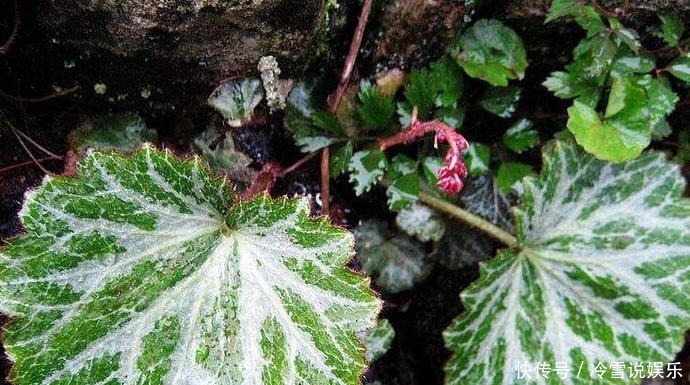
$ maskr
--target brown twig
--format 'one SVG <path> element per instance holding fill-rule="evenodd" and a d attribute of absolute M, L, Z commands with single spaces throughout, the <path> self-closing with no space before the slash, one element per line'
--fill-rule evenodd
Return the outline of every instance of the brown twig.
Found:
<path fill-rule="evenodd" d="M 0 54 L 6 54 L 15 40 L 18 32 L 20 21 L 18 4 L 18 0 L 14 0 L 13 3 L 14 7 L 15 17 L 13 27 L 11 32 L 8 38 L 4 44 L 0 48 Z"/>
<path fill-rule="evenodd" d="M 327 110 L 332 113 L 336 111 L 341 101 L 349 83 L 352 72 L 362 41 L 366 24 L 371 12 L 372 0 L 365 0 L 362 8 L 354 35 L 352 39 L 338 86 L 335 92 L 329 96 Z M 329 214 L 330 185 L 329 186 L 330 170 L 329 159 L 330 155 L 329 146 L 322 148 L 321 157 L 321 186 L 322 212 L 325 216 Z"/>
<path fill-rule="evenodd" d="M 284 177 L 288 174 L 292 172 L 303 165 L 304 164 L 315 157 L 320 152 L 318 151 L 313 151 L 302 158 L 288 167 L 283 170 L 279 175 L 280 179 Z"/>
<path fill-rule="evenodd" d="M 60 156 L 46 156 L 48 157 L 39 158 L 30 160 L 16 164 L 4 167 L 5 168 L 0 168 L 0 173 L 3 173 L 11 170 L 14 169 L 26 166 L 32 164 L 41 163 L 46 161 L 55 160 L 60 160 L 64 158 Z"/>
<path fill-rule="evenodd" d="M 10 100 L 18 102 L 37 103 L 46 101 L 73 93 L 79 90 L 81 86 L 77 85 L 69 89 L 65 89 L 55 93 L 41 97 L 33 98 L 27 98 L 10 95 L 0 90 L 0 97 Z"/>
<path fill-rule="evenodd" d="M 330 211 L 329 196 L 330 198 L 330 167 L 329 163 L 330 155 L 330 150 L 328 146 L 327 146 L 322 149 L 321 164 L 320 173 L 321 171 L 321 192 L 322 210 L 322 214 L 328 215 Z"/>
<path fill-rule="evenodd" d="M 13 127 L 13 130 L 18 134 L 28 141 L 37 148 L 43 152 L 47 155 L 53 157 L 60 158 L 60 156 L 48 150 L 44 147 L 38 143 L 29 136 L 20 130 Z"/>
<path fill-rule="evenodd" d="M 35 157 L 28 147 L 27 147 L 22 138 L 18 133 L 16 128 L 7 122 L 5 123 L 9 124 L 9 125 L 20 144 L 24 150 L 29 156 L 39 169 L 40 169 L 46 174 L 51 174 L 51 172 L 41 165 L 41 164 Z"/>

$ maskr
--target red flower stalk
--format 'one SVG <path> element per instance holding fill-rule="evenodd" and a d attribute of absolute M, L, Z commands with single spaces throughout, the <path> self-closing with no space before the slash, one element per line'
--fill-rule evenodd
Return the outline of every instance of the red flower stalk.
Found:
<path fill-rule="evenodd" d="M 438 142 L 447 142 L 449 145 L 449 149 L 444 159 L 444 166 L 438 171 L 437 178 L 437 186 L 448 195 L 453 195 L 458 193 L 462 190 L 464 178 L 467 178 L 467 170 L 462 158 L 461 152 L 469 146 L 467 140 L 463 136 L 447 125 L 439 121 L 435 120 L 426 122 L 417 120 L 418 107 L 414 107 L 412 113 L 411 122 L 408 128 L 390 137 L 379 139 L 379 146 L 381 150 L 400 144 L 408 144 L 413 142 L 419 138 L 430 132 L 435 132 L 434 145 L 438 149 Z"/>

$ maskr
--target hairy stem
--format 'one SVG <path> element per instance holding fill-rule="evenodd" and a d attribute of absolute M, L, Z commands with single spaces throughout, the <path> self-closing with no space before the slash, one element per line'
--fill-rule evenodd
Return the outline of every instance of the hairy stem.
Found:
<path fill-rule="evenodd" d="M 518 244 L 517 238 L 489 221 L 457 206 L 442 199 L 437 198 L 425 192 L 420 192 L 419 197 L 420 201 L 429 206 L 452 217 L 480 230 L 511 248 L 516 248 Z"/>

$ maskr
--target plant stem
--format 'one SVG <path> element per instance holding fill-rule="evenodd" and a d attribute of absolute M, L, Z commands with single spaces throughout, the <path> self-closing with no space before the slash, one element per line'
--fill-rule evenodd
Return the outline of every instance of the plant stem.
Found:
<path fill-rule="evenodd" d="M 330 155 L 329 147 L 327 146 L 322 149 L 321 156 L 321 167 L 320 171 L 321 175 L 321 190 L 322 212 L 324 215 L 328 215 L 330 211 L 329 203 L 330 197 L 330 167 L 329 163 Z"/>
<path fill-rule="evenodd" d="M 0 54 L 6 54 L 15 40 L 18 32 L 20 21 L 18 2 L 17 0 L 13 0 L 14 10 L 14 23 L 10 34 L 4 44 L 0 48 Z"/>
<path fill-rule="evenodd" d="M 327 110 L 333 114 L 337 110 L 346 89 L 349 84 L 350 77 L 361 45 L 365 27 L 371 12 L 372 4 L 372 0 L 364 0 L 356 29 L 347 54 L 344 66 L 338 86 L 335 92 L 329 96 Z M 321 156 L 321 186 L 322 212 L 325 216 L 329 214 L 330 185 L 329 184 L 330 172 L 329 157 L 329 147 L 327 146 L 322 149 Z"/>
<path fill-rule="evenodd" d="M 442 199 L 437 198 L 423 191 L 419 193 L 420 201 L 433 208 L 480 230 L 511 248 L 518 248 L 518 242 L 516 237 L 490 222 L 472 213 Z"/>

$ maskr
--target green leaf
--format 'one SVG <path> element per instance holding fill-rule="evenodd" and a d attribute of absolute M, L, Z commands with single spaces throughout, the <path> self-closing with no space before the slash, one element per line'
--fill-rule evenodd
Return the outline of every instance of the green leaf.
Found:
<path fill-rule="evenodd" d="M 565 362 L 572 374 L 566 378 L 533 376 L 530 382 L 536 385 L 571 385 L 583 383 L 621 385 L 636 383 L 625 371 L 621 379 L 612 378 L 610 371 L 597 380 L 592 370 L 597 363 L 624 362 L 669 362 L 684 343 L 683 335 L 690 323 L 690 204 L 682 195 L 685 183 L 677 168 L 665 160 L 663 154 L 651 153 L 624 164 L 616 164 L 600 161 L 585 153 L 572 143 L 554 142 L 545 146 L 542 176 L 525 179 L 523 201 L 516 209 L 518 248 L 501 250 L 495 258 L 481 265 L 480 278 L 460 295 L 466 310 L 444 333 L 447 346 L 454 353 L 446 367 L 446 384 L 487 383 L 505 385 L 524 384 L 513 371 L 517 364 L 536 366 L 536 362 Z M 581 367 L 580 377 L 574 376 Z"/>
<path fill-rule="evenodd" d="M 583 43 L 576 48 L 575 55 L 582 61 L 582 65 L 588 76 L 593 77 L 603 75 L 608 72 L 617 53 L 617 48 L 614 42 L 606 36 L 595 36 L 595 37 Z"/>
<path fill-rule="evenodd" d="M 302 152 L 308 153 L 321 149 L 347 137 L 346 131 L 336 115 L 320 110 L 314 106 L 313 87 L 309 87 L 304 83 L 298 83 L 292 90 L 287 100 L 284 122 Z"/>
<path fill-rule="evenodd" d="M 521 95 L 521 88 L 513 85 L 506 87 L 494 87 L 487 89 L 479 102 L 480 106 L 489 112 L 503 118 L 511 117 L 516 108 Z"/>
<path fill-rule="evenodd" d="M 155 130 L 147 128 L 145 123 L 139 116 L 133 115 L 107 115 L 83 124 L 70 134 L 70 146 L 73 151 L 78 154 L 83 154 L 89 149 L 113 149 L 124 152 L 131 152 L 142 145 L 145 142 L 153 142 L 157 141 L 157 134 Z"/>
<path fill-rule="evenodd" d="M 392 159 L 389 166 L 388 172 L 390 178 L 395 179 L 408 174 L 415 173 L 417 169 L 417 165 L 415 161 L 411 158 L 403 154 L 396 154 Z"/>
<path fill-rule="evenodd" d="M 313 123 L 315 127 L 328 136 L 334 138 L 343 138 L 347 136 L 345 129 L 335 114 L 328 113 L 322 110 L 316 110 L 312 116 Z"/>
<path fill-rule="evenodd" d="M 396 212 L 409 207 L 418 200 L 420 189 L 419 177 L 417 171 L 417 165 L 414 160 L 402 154 L 398 154 L 392 160 L 388 169 L 388 176 L 392 181 L 386 192 L 388 197 L 388 204 L 390 209 Z"/>
<path fill-rule="evenodd" d="M 197 158 L 181 161 L 169 153 L 146 147 L 129 159 L 113 153 L 91 153 L 79 164 L 76 178 L 50 177 L 28 196 L 20 214 L 27 232 L 0 251 L 0 310 L 15 320 L 4 327 L 4 346 L 14 363 L 10 381 L 15 385 L 116 384 L 295 384 L 299 381 L 358 385 L 366 362 L 356 334 L 373 326 L 381 304 L 363 278 L 344 267 L 353 254 L 353 237 L 344 230 L 332 226 L 325 220 L 311 220 L 307 200 L 272 199 L 266 195 L 247 201 L 237 200 L 226 180 L 215 178 Z"/>
<path fill-rule="evenodd" d="M 444 57 L 431 65 L 431 72 L 434 83 L 437 89 L 436 106 L 450 109 L 454 109 L 457 105 L 458 101 L 462 95 L 464 82 L 462 72 L 457 63 L 447 56 Z"/>
<path fill-rule="evenodd" d="M 621 55 L 623 56 L 616 57 L 612 65 L 611 74 L 613 76 L 622 78 L 633 73 L 648 73 L 655 69 L 655 60 L 653 57 L 632 55 Z"/>
<path fill-rule="evenodd" d="M 232 180 L 244 184 L 249 184 L 253 178 L 253 173 L 249 166 L 252 161 L 248 156 L 241 152 L 236 150 L 232 136 L 227 133 L 223 139 L 218 143 L 215 143 L 220 134 L 215 127 L 210 127 L 193 139 L 192 146 L 193 150 L 200 155 L 203 160 L 208 163 L 212 170 L 218 173 L 226 175 Z M 213 143 L 214 147 L 210 148 Z"/>
<path fill-rule="evenodd" d="M 459 107 L 457 108 L 442 108 L 437 110 L 435 114 L 435 118 L 441 121 L 451 127 L 455 129 L 459 129 L 463 124 L 465 116 L 465 112 L 464 108 Z"/>
<path fill-rule="evenodd" d="M 523 178 L 527 176 L 535 173 L 532 166 L 519 162 L 505 162 L 500 165 L 497 173 L 496 182 L 499 189 L 505 194 L 509 194 Z"/>
<path fill-rule="evenodd" d="M 597 11 L 593 7 L 586 5 L 580 5 L 580 7 L 573 15 L 576 21 L 587 33 L 588 38 L 592 37 L 606 30 L 607 28 Z"/>
<path fill-rule="evenodd" d="M 513 231 L 513 218 L 511 208 L 511 203 L 507 195 L 502 192 L 499 188 L 496 179 L 493 175 L 488 174 L 468 180 L 460 196 L 460 200 L 467 210 L 475 214 L 508 231 Z"/>
<path fill-rule="evenodd" d="M 349 141 L 343 145 L 335 146 L 330 152 L 330 174 L 332 178 L 337 178 L 347 170 L 353 153 L 353 143 Z"/>
<path fill-rule="evenodd" d="M 654 127 L 672 111 L 678 98 L 663 81 L 653 78 L 649 75 L 635 77 L 613 78 L 612 89 L 604 121 L 599 117 L 594 109 L 577 101 L 568 110 L 569 117 L 567 125 L 577 141 L 581 145 L 589 152 L 601 159 L 619 162 L 637 157 L 649 145 Z"/>
<path fill-rule="evenodd" d="M 690 129 L 686 128 L 679 132 L 678 137 L 678 148 L 674 160 L 677 164 L 684 165 L 690 162 Z"/>
<path fill-rule="evenodd" d="M 491 153 L 489 147 L 483 144 L 476 142 L 472 142 L 467 149 L 462 153 L 470 176 L 477 176 L 485 173 L 489 170 Z"/>
<path fill-rule="evenodd" d="M 676 15 L 670 14 L 660 14 L 659 17 L 662 23 L 662 33 L 663 39 L 669 46 L 673 47 L 677 46 L 684 32 L 685 28 L 683 21 Z"/>
<path fill-rule="evenodd" d="M 672 133 L 672 129 L 667 120 L 662 119 L 654 126 L 652 134 L 652 140 L 661 140 L 667 138 Z"/>
<path fill-rule="evenodd" d="M 357 108 L 357 112 L 360 118 L 367 128 L 378 130 L 382 130 L 388 128 L 391 122 L 396 109 L 396 106 L 392 98 L 383 95 L 377 87 L 372 85 L 370 81 L 361 81 L 358 96 L 359 102 Z"/>
<path fill-rule="evenodd" d="M 548 23 L 562 17 L 570 15 L 579 10 L 583 5 L 577 0 L 554 0 L 551 4 L 546 17 L 545 23 Z"/>
<path fill-rule="evenodd" d="M 440 192 L 440 189 L 437 188 L 438 174 L 439 170 L 444 166 L 444 160 L 437 156 L 427 156 L 422 159 L 421 166 L 421 172 L 423 179 L 431 190 Z"/>
<path fill-rule="evenodd" d="M 527 64 L 526 53 L 521 39 L 515 32 L 497 20 L 489 20 L 483 19 L 478 21 L 461 35 L 454 57 L 469 76 L 481 79 L 495 86 L 507 86 L 510 79 L 523 79 Z"/>
<path fill-rule="evenodd" d="M 602 159 L 619 162 L 637 157 L 648 144 L 651 138 L 651 132 L 646 133 L 632 130 L 627 130 L 624 126 L 609 124 L 602 122 L 595 110 L 590 107 L 576 101 L 568 110 L 569 117 L 567 127 L 573 134 L 577 142 L 588 152 Z"/>
<path fill-rule="evenodd" d="M 395 331 L 387 319 L 381 319 L 374 328 L 369 329 L 364 332 L 360 332 L 358 335 L 366 349 L 366 353 L 365 357 L 367 362 L 371 363 L 382 357 L 389 349 L 395 336 Z"/>
<path fill-rule="evenodd" d="M 437 93 L 437 84 L 434 80 L 434 75 L 430 70 L 423 69 L 421 70 L 413 70 L 410 75 L 409 82 L 405 90 L 404 94 L 409 107 L 409 111 L 412 111 L 412 107 L 416 106 L 418 109 L 418 115 L 419 119 L 428 119 L 431 115 L 436 101 Z"/>
<path fill-rule="evenodd" d="M 264 94 L 260 79 L 254 78 L 248 78 L 241 81 L 224 83 L 217 88 L 211 95 L 208 100 L 208 104 L 219 112 L 226 120 L 228 124 L 233 127 L 239 127 L 251 119 L 255 108 L 263 98 Z"/>
<path fill-rule="evenodd" d="M 375 283 L 385 291 L 393 294 L 408 290 L 428 276 L 432 266 L 420 243 L 403 234 L 388 236 L 382 232 L 384 225 L 375 221 L 366 221 L 356 229 L 357 259 L 366 273 L 374 278 Z"/>
<path fill-rule="evenodd" d="M 448 226 L 445 234 L 434 251 L 434 257 L 438 260 L 440 264 L 450 269 L 462 269 L 477 264 L 477 263 L 491 258 L 496 247 L 495 243 L 484 233 L 474 228 L 455 221 L 451 221 Z"/>
<path fill-rule="evenodd" d="M 595 80 L 587 79 L 582 76 L 574 76 L 567 72 L 557 71 L 553 73 L 541 84 L 556 96 L 563 99 L 576 98 L 581 102 L 590 105 L 595 106 L 599 100 L 600 94 L 600 89 Z"/>
<path fill-rule="evenodd" d="M 357 196 L 362 195 L 364 192 L 369 191 L 372 186 L 382 180 L 387 165 L 387 161 L 384 153 L 378 149 L 367 149 L 355 153 L 352 157 L 348 166 L 350 173 L 350 182 L 354 184 L 354 189 Z"/>
<path fill-rule="evenodd" d="M 418 203 L 414 203 L 409 207 L 402 210 L 396 215 L 396 223 L 401 230 L 423 242 L 437 241 L 442 238 L 445 231 L 445 222 L 434 210 L 425 205 Z"/>
<path fill-rule="evenodd" d="M 533 127 L 533 123 L 528 119 L 523 118 L 519 120 L 508 129 L 503 135 L 502 140 L 504 145 L 516 153 L 521 153 L 535 146 L 539 141 L 539 136 L 537 131 Z"/>
<path fill-rule="evenodd" d="M 393 180 L 389 187 L 387 188 L 386 193 L 388 197 L 388 205 L 391 210 L 396 212 L 409 207 L 418 200 L 420 189 L 419 177 L 416 172 L 403 175 Z"/>
<path fill-rule="evenodd" d="M 673 60 L 667 67 L 667 71 L 677 78 L 686 82 L 690 82 L 690 55 L 684 55 Z"/>
<path fill-rule="evenodd" d="M 625 44 L 633 53 L 638 53 L 640 48 L 641 48 L 641 44 L 639 40 L 639 36 L 636 31 L 628 28 L 619 27 L 614 29 L 614 35 L 621 44 Z"/>

